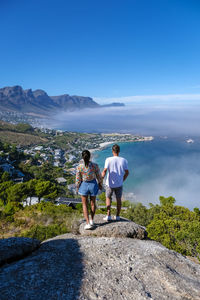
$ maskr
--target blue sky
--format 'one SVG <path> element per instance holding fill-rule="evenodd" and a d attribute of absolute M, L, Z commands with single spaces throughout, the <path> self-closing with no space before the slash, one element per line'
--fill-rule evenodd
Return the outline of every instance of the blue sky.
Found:
<path fill-rule="evenodd" d="M 62 0 L 0 0 L 0 7 L 1 14 L 0 23 L 0 87 L 16 85 L 21 85 L 25 88 L 44 89 L 50 95 L 57 95 L 66 93 L 94 97 L 99 99 L 106 98 L 120 99 L 124 97 L 151 95 L 200 94 L 200 1 L 196 0 L 103 0 L 99 1 L 93 0 L 66 1 Z"/>

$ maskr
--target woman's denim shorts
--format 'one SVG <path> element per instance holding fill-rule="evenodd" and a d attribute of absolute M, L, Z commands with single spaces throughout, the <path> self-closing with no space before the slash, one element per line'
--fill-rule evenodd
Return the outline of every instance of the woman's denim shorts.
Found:
<path fill-rule="evenodd" d="M 95 196 L 99 193 L 98 192 L 99 189 L 96 179 L 94 179 L 90 181 L 83 181 L 80 186 L 79 189 L 79 194 L 83 196 L 88 196 L 86 195 Z"/>

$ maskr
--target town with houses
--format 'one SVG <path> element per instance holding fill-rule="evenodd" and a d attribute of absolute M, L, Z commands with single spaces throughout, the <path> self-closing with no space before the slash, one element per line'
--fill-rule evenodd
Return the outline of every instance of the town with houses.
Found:
<path fill-rule="evenodd" d="M 63 197 L 58 197 L 55 201 L 58 205 L 62 203 L 69 205 L 73 202 L 77 205 L 81 200 L 77 198 L 75 185 L 74 181 L 76 172 L 76 168 L 79 163 L 83 149 L 87 149 L 92 152 L 101 150 L 110 144 L 118 142 L 132 142 L 151 141 L 154 137 L 143 137 L 130 134 L 110 133 L 112 134 L 83 134 L 58 130 L 53 130 L 45 128 L 39 130 L 51 137 L 61 138 L 69 136 L 74 137 L 71 140 L 66 142 L 63 147 L 51 142 L 42 144 L 25 146 L 23 145 L 16 145 L 17 152 L 24 154 L 26 158 L 23 162 L 24 164 L 28 164 L 31 157 L 37 160 L 37 166 L 40 167 L 49 162 L 54 168 L 62 168 L 64 174 L 69 174 L 73 180 L 69 185 L 65 176 L 55 178 L 59 185 L 66 185 L 71 194 L 71 198 Z M 15 183 L 25 182 L 26 178 L 22 171 L 16 168 L 14 162 L 10 159 L 9 155 L 0 150 L 0 168 L 3 172 L 7 172 Z M 24 201 L 24 205 L 30 205 L 38 203 L 38 197 L 29 197 Z M 35 130 L 38 130 L 36 127 Z"/>

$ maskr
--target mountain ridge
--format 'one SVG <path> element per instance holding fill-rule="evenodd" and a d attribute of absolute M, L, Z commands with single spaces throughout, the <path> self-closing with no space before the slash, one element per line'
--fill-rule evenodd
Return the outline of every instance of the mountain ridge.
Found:
<path fill-rule="evenodd" d="M 25 114 L 30 113 L 38 113 L 47 115 L 56 111 L 62 110 L 66 111 L 70 111 L 78 109 L 89 108 L 96 108 L 100 106 L 99 104 L 94 101 L 91 97 L 75 96 L 71 96 L 67 94 L 55 96 L 50 96 L 43 90 L 39 89 L 35 90 L 29 89 L 24 90 L 21 86 L 17 85 L 16 86 L 0 88 L 0 109 L 9 111 L 13 111 L 25 113 Z"/>

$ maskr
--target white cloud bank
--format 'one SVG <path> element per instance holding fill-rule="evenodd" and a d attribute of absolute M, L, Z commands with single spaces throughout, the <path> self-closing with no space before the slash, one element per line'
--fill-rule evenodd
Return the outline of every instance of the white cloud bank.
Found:
<path fill-rule="evenodd" d="M 115 103 L 118 99 L 120 102 L 127 102 L 125 107 L 116 107 L 92 109 L 70 112 L 60 112 L 55 119 L 54 127 L 70 131 L 93 132 L 127 132 L 141 135 L 168 136 L 184 136 L 184 141 L 187 137 L 195 137 L 195 146 L 200 140 L 200 95 L 169 95 L 165 95 L 155 96 L 142 96 L 126 97 L 126 101 L 121 98 L 114 98 L 110 101 Z M 141 201 L 145 204 L 152 202 L 158 202 L 159 195 L 167 196 L 172 195 L 177 199 L 177 203 L 192 208 L 199 205 L 199 196 L 200 192 L 199 188 L 200 174 L 200 153 L 199 151 L 194 155 L 192 154 L 177 158 L 169 159 L 168 155 L 161 160 L 161 155 L 158 155 L 158 159 L 155 163 L 160 164 L 161 168 L 162 174 L 148 180 L 140 185 L 138 189 L 133 186 L 133 191 L 137 196 L 137 201 Z M 148 170 L 148 164 L 144 164 L 144 173 Z M 141 170 L 142 166 L 140 166 L 134 172 Z M 133 176 L 133 184 L 135 179 Z"/>
<path fill-rule="evenodd" d="M 127 101 L 131 102 L 124 107 L 110 107 L 94 109 L 87 109 L 79 111 L 69 112 L 61 112 L 55 119 L 54 127 L 71 131 L 94 132 L 127 132 L 143 135 L 172 135 L 176 136 L 181 135 L 200 135 L 200 95 L 193 95 L 193 98 L 188 99 L 189 95 L 177 95 L 162 95 L 162 99 L 158 96 L 142 96 L 126 97 Z M 111 102 L 116 101 L 120 98 L 113 98 Z M 132 102 L 134 98 L 136 102 Z"/>
<path fill-rule="evenodd" d="M 144 102 L 149 101 L 147 102 L 156 101 L 171 101 L 169 102 L 178 101 L 194 101 L 199 100 L 200 102 L 200 94 L 161 94 L 159 95 L 139 95 L 122 97 L 102 98 L 95 97 L 94 100 L 99 103 L 102 104 L 110 103 L 115 102 L 122 102 L 126 104 L 133 104 L 137 102 Z"/>

